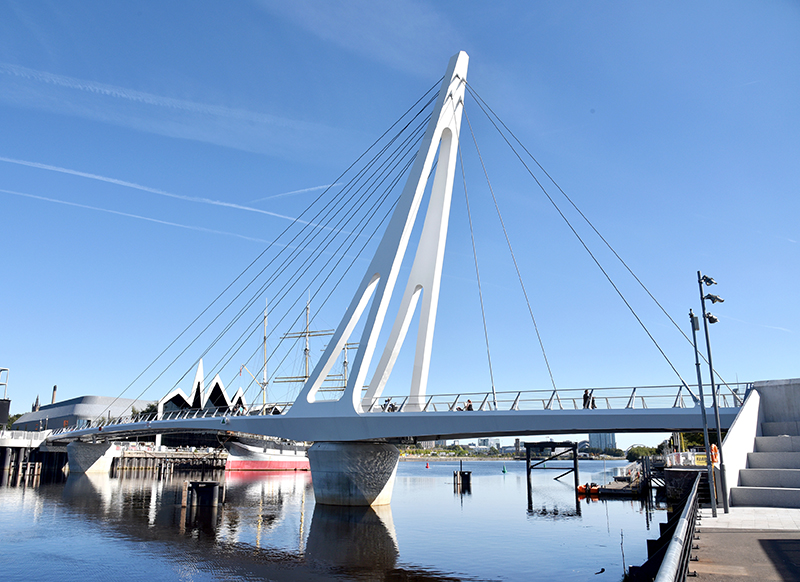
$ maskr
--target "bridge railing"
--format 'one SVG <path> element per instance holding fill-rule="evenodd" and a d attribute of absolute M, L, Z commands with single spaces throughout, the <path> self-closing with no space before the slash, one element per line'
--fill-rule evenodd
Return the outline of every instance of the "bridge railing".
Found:
<path fill-rule="evenodd" d="M 11 430 L 0 430 L 0 440 L 10 439 L 11 440 L 41 440 L 51 431 L 33 431 Z"/>
<path fill-rule="evenodd" d="M 498 410 L 572 410 L 584 408 L 584 391 L 588 392 L 589 408 L 606 409 L 624 409 L 694 407 L 697 388 L 691 385 L 692 394 L 684 386 L 674 385 L 659 386 L 616 387 L 606 388 L 512 391 L 484 392 L 466 392 L 426 395 L 416 408 L 409 406 L 409 396 L 382 396 L 363 406 L 365 412 L 372 413 L 416 411 L 435 412 L 466 411 L 471 409 L 475 411 Z M 52 434 L 56 436 L 79 430 L 124 424 L 149 423 L 157 421 L 255 415 L 274 415 L 285 414 L 292 406 L 291 401 L 253 405 L 232 409 L 228 407 L 189 408 L 165 411 L 159 419 L 155 412 L 83 421 L 76 425 L 55 429 Z M 729 393 L 719 392 L 719 406 L 726 408 L 741 406 L 746 390 L 750 390 L 751 384 L 733 384 Z M 711 397 L 705 399 L 707 407 L 711 407 Z"/>
<path fill-rule="evenodd" d="M 695 386 L 665 385 L 659 386 L 616 387 L 605 388 L 513 391 L 483 392 L 467 392 L 427 395 L 412 408 L 409 404 L 409 397 L 385 395 L 362 404 L 367 413 L 402 412 L 413 409 L 428 412 L 479 410 L 549 410 L 603 409 L 682 408 L 699 406 L 698 391 Z M 728 393 L 718 390 L 718 405 L 724 408 L 741 406 L 748 384 L 733 384 Z M 712 406 L 709 394 L 705 400 L 708 407 Z M 584 402 L 585 393 L 587 398 L 587 406 Z"/>
<path fill-rule="evenodd" d="M 269 403 L 265 405 L 253 405 L 246 407 L 238 407 L 234 409 L 229 407 L 186 408 L 164 411 L 160 419 L 157 412 L 140 413 L 133 415 L 124 415 L 110 418 L 106 417 L 90 420 L 80 421 L 78 424 L 53 430 L 52 435 L 57 436 L 84 429 L 105 427 L 126 424 L 151 423 L 159 420 L 163 421 L 188 419 L 256 415 L 275 415 L 285 413 L 291 406 L 292 402 L 283 402 L 281 403 Z"/>
<path fill-rule="evenodd" d="M 687 579 L 698 512 L 700 475 L 698 473 L 688 494 L 680 503 L 673 507 L 673 511 L 666 524 L 660 524 L 661 535 L 658 540 L 648 540 L 648 559 L 640 566 L 631 566 L 625 579 L 634 582 L 683 582 Z"/>

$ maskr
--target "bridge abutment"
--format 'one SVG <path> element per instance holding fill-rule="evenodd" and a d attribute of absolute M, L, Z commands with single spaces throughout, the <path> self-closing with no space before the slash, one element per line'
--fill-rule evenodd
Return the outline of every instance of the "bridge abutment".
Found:
<path fill-rule="evenodd" d="M 121 454 L 117 447 L 109 443 L 86 443 L 78 441 L 67 444 L 68 462 L 70 473 L 100 473 L 109 474 L 113 460 Z"/>
<path fill-rule="evenodd" d="M 316 503 L 326 505 L 351 506 L 373 506 L 388 505 L 391 499 L 399 458 L 399 451 L 395 445 L 381 442 L 316 442 L 308 452 Z"/>

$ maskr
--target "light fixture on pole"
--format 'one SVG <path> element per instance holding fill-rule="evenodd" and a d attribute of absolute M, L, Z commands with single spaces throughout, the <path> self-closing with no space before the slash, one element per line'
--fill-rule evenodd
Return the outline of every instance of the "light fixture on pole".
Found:
<path fill-rule="evenodd" d="M 729 513 L 729 505 L 723 453 L 721 430 L 718 406 L 717 392 L 714 377 L 714 373 L 708 328 L 709 323 L 713 324 L 719 322 L 718 318 L 711 314 L 706 312 L 705 303 L 707 298 L 714 303 L 725 301 L 716 295 L 707 294 L 709 296 L 704 295 L 703 290 L 703 285 L 709 286 L 717 284 L 713 278 L 703 275 L 699 271 L 697 272 L 706 342 L 712 394 L 712 400 L 714 409 L 720 464 L 720 474 L 722 493 L 723 508 L 725 513 Z"/>
<path fill-rule="evenodd" d="M 699 329 L 699 321 L 690 308 L 689 314 L 692 330 L 698 386 L 702 416 L 704 443 L 706 454 L 707 477 L 712 511 L 712 516 L 717 518 L 717 506 L 716 491 L 714 486 L 713 473 L 713 465 L 711 461 L 711 452 L 708 433 L 708 426 L 706 409 L 704 403 L 704 396 L 701 372 L 701 368 L 697 346 L 697 342 L 696 333 Z"/>

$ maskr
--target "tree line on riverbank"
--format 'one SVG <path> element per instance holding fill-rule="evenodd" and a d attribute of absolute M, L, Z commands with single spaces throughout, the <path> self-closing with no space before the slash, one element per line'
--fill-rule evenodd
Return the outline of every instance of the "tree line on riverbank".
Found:
<path fill-rule="evenodd" d="M 512 459 L 520 456 L 525 457 L 525 451 L 523 446 L 519 453 L 512 451 L 502 452 L 495 447 L 491 447 L 487 450 L 476 450 L 472 448 L 455 444 L 444 447 L 437 447 L 430 449 L 420 448 L 416 445 L 409 445 L 405 447 L 401 447 L 402 452 L 407 456 L 434 457 L 466 457 L 491 458 L 500 459 L 507 458 Z M 580 454 L 586 453 L 591 456 L 601 457 L 624 458 L 625 452 L 619 449 L 607 449 L 603 450 L 594 448 L 581 449 Z M 538 455 L 534 455 L 535 458 L 547 458 L 551 453 L 542 453 Z"/>

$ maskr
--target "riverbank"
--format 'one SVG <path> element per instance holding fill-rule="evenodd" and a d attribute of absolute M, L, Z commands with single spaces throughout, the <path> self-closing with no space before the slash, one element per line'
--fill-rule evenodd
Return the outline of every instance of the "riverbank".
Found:
<path fill-rule="evenodd" d="M 483 457 L 463 456 L 459 457 L 425 456 L 417 456 L 409 457 L 400 455 L 400 461 L 408 461 L 413 462 L 415 461 L 434 462 L 475 461 L 487 461 L 496 462 L 500 461 L 505 462 L 519 461 L 524 462 L 524 459 L 515 459 L 511 457 Z"/>
<path fill-rule="evenodd" d="M 453 456 L 449 457 L 443 456 L 401 456 L 400 461 L 450 462 L 456 461 L 503 462 L 518 462 L 525 463 L 525 458 L 505 457 L 459 456 Z M 622 462 L 628 462 L 623 458 L 611 458 L 605 459 L 579 458 L 579 462 L 595 461 Z M 553 459 L 553 462 L 567 462 L 571 463 L 572 459 L 568 457 Z M 550 457 L 531 457 L 531 461 L 541 461 Z"/>

